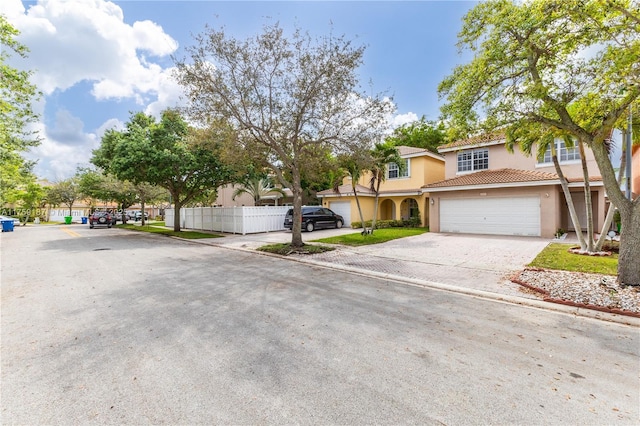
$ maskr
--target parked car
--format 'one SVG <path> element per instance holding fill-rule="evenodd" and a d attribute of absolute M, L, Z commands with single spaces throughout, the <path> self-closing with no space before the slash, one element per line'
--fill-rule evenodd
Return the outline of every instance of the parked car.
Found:
<path fill-rule="evenodd" d="M 142 212 L 140 211 L 136 211 L 134 214 L 134 220 L 136 221 L 140 221 L 142 218 Z M 148 213 L 145 212 L 144 215 L 145 220 L 148 220 Z"/>
<path fill-rule="evenodd" d="M 337 214 L 330 209 L 319 206 L 302 206 L 302 229 L 311 232 L 315 229 L 328 228 L 341 228 L 344 223 L 343 217 Z M 285 216 L 284 227 L 291 230 L 293 226 L 293 209 L 289 209 Z"/>
<path fill-rule="evenodd" d="M 115 217 L 110 212 L 104 211 L 94 211 L 89 217 L 89 226 L 91 229 L 98 225 L 104 225 L 111 228 L 115 221 Z"/>
<path fill-rule="evenodd" d="M 115 213 L 115 221 L 120 221 L 124 222 L 124 219 L 129 220 L 131 220 L 132 216 L 130 216 L 127 212 L 123 212 L 119 211 L 120 212 Z"/>
<path fill-rule="evenodd" d="M 8 216 L 1 215 L 0 217 L 0 221 L 11 220 L 14 222 L 14 227 L 16 227 L 21 225 L 21 223 L 19 219 Z"/>

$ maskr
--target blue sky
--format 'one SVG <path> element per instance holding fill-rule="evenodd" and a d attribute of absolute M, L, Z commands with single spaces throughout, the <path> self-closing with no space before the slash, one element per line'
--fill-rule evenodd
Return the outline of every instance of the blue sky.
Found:
<path fill-rule="evenodd" d="M 180 89 L 171 78 L 174 57 L 183 58 L 184 48 L 194 44 L 193 35 L 201 33 L 207 25 L 217 28 L 224 27 L 228 35 L 242 39 L 261 33 L 263 25 L 278 22 L 288 32 L 296 26 L 316 37 L 333 32 L 366 47 L 363 66 L 358 71 L 363 88 L 372 82 L 372 92 L 392 95 L 397 108 L 393 126 L 425 116 L 437 120 L 439 112 L 437 84 L 457 66 L 469 58 L 459 55 L 455 44 L 463 15 L 476 3 L 464 1 L 358 1 L 349 2 L 269 1 L 156 1 L 53 0 L 41 1 L 1 0 L 0 10 L 21 33 L 19 40 L 31 49 L 28 60 L 13 59 L 10 63 L 15 67 L 34 70 L 33 80 L 45 95 L 37 107 L 41 114 L 41 122 L 38 127 L 44 142 L 29 155 L 39 161 L 35 171 L 40 177 L 55 181 L 72 176 L 78 166 L 87 166 L 92 150 L 98 147 L 105 130 L 121 126 L 128 120 L 131 111 L 143 111 L 156 115 L 163 109 L 181 104 Z"/>

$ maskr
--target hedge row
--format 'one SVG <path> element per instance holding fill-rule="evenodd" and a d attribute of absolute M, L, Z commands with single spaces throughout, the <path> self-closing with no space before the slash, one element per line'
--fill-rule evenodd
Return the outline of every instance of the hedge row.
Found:
<path fill-rule="evenodd" d="M 419 217 L 414 217 L 409 219 L 399 220 L 376 220 L 376 229 L 388 228 L 413 227 L 421 227 L 421 222 Z M 359 221 L 351 223 L 351 227 L 355 229 L 362 228 L 362 223 Z M 365 221 L 366 228 L 371 228 L 372 224 L 372 220 Z"/>

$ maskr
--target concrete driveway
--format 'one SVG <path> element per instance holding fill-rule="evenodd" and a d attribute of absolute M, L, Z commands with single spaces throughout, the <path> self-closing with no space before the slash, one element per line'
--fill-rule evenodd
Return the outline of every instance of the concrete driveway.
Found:
<path fill-rule="evenodd" d="M 440 285 L 444 288 L 472 293 L 496 293 L 500 295 L 523 297 L 533 299 L 537 298 L 510 281 L 511 275 L 523 269 L 550 241 L 544 238 L 432 233 L 426 233 L 421 235 L 394 240 L 386 243 L 356 247 L 339 246 L 335 251 L 297 257 L 299 261 L 340 269 L 429 285 Z M 263 245 L 291 241 L 291 231 L 228 237 L 212 240 L 211 244 L 240 249 L 254 249 Z M 305 242 L 358 231 L 353 229 L 327 229 L 302 235 Z"/>
<path fill-rule="evenodd" d="M 520 269 L 532 261 L 539 252 L 548 244 L 550 240 L 539 238 L 459 234 L 432 233 L 426 233 L 421 235 L 392 241 L 378 245 L 359 247 L 358 252 L 364 254 L 371 254 L 382 257 L 440 265 L 504 272 Z"/>

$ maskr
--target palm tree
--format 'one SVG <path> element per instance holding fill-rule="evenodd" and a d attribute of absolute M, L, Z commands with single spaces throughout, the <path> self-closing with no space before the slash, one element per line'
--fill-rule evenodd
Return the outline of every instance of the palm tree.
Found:
<path fill-rule="evenodd" d="M 401 174 L 404 170 L 406 162 L 401 158 L 397 147 L 388 142 L 386 143 L 379 143 L 372 149 L 371 154 L 373 161 L 371 169 L 370 188 L 375 194 L 375 201 L 371 232 L 375 231 L 378 211 L 380 184 L 386 180 L 388 164 L 395 163 L 398 167 Z"/>
<path fill-rule="evenodd" d="M 346 154 L 339 157 L 338 162 L 341 168 L 345 171 L 345 175 L 351 177 L 351 184 L 359 215 L 363 230 L 362 233 L 364 236 L 372 232 L 367 230 L 363 216 L 361 207 L 358 196 L 357 187 L 358 182 L 363 173 L 370 169 L 372 164 L 372 159 L 369 151 L 360 153 L 348 155 Z"/>
<path fill-rule="evenodd" d="M 257 177 L 248 179 L 241 184 L 242 186 L 235 190 L 232 196 L 233 201 L 237 197 L 245 193 L 251 195 L 256 206 L 261 206 L 261 200 L 269 194 L 276 193 L 286 196 L 285 192 L 281 189 L 273 186 L 271 180 L 268 178 L 260 178 Z"/>

